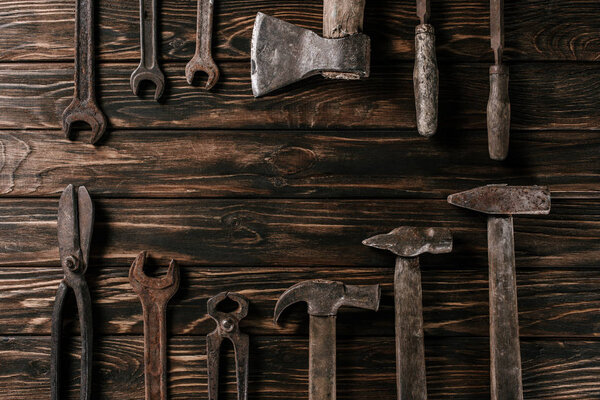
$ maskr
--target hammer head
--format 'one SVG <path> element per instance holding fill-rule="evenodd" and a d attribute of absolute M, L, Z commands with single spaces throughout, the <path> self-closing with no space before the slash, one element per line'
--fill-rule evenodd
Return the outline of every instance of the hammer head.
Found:
<path fill-rule="evenodd" d="M 360 33 L 337 39 L 327 39 L 319 36 L 313 32 L 259 12 L 256 18 L 252 37 L 251 52 L 251 78 L 254 97 L 259 97 L 277 89 L 322 72 L 344 72 L 353 74 L 358 78 L 368 77 L 370 68 L 370 40 L 368 36 Z"/>
<path fill-rule="evenodd" d="M 489 185 L 450 195 L 448 198 L 449 203 L 457 206 L 488 214 L 503 215 L 532 214 L 547 214 L 550 212 L 551 202 L 550 192 L 547 187 L 533 186 Z"/>
<path fill-rule="evenodd" d="M 338 309 L 342 306 L 349 306 L 377 311 L 381 294 L 379 285 L 368 285 L 362 286 L 350 285 L 346 285 L 341 282 L 321 280 L 312 280 L 298 283 L 286 290 L 280 297 L 275 307 L 274 316 L 275 323 L 277 322 L 282 312 L 289 306 L 298 302 L 306 302 L 308 305 L 308 314 L 314 316 L 333 316 L 337 314 Z"/>
<path fill-rule="evenodd" d="M 438 254 L 452 252 L 452 236 L 450 230 L 445 228 L 424 228 L 408 226 L 403 226 L 393 230 L 386 234 L 380 234 L 364 240 L 363 244 L 369 246 L 390 251 L 400 257 L 415 257 L 421 254 L 426 253 Z"/>

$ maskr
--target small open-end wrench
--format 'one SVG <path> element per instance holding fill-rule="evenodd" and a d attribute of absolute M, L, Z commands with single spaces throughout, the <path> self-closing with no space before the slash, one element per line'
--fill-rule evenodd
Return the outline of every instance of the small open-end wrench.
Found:
<path fill-rule="evenodd" d="M 216 329 L 207 335 L 207 352 L 208 400 L 218 400 L 219 374 L 219 367 L 220 349 L 223 339 L 229 339 L 233 345 L 235 356 L 238 396 L 238 400 L 247 400 L 249 348 L 249 339 L 248 335 L 240 332 L 239 323 L 248 313 L 248 300 L 243 296 L 239 294 L 230 292 L 222 292 L 208 300 L 207 311 L 208 315 L 217 323 Z M 222 312 L 217 310 L 218 304 L 228 298 L 237 303 L 239 308 L 232 312 Z"/>
<path fill-rule="evenodd" d="M 197 5 L 197 28 L 196 49 L 193 57 L 186 66 L 185 71 L 187 82 L 191 85 L 196 72 L 201 71 L 205 72 L 208 76 L 207 82 L 205 86 L 205 90 L 210 90 L 217 82 L 220 75 L 219 70 L 213 59 L 211 51 L 213 19 L 214 0 L 198 0 Z"/>
<path fill-rule="evenodd" d="M 165 276 L 159 278 L 147 276 L 143 270 L 147 252 L 142 252 L 136 258 L 129 271 L 129 279 L 132 287 L 138 295 L 143 308 L 144 328 L 144 348 L 145 400 L 167 400 L 167 344 L 166 315 L 167 303 L 179 288 L 179 270 L 177 264 L 172 260 Z"/>
<path fill-rule="evenodd" d="M 71 103 L 64 111 L 62 117 L 62 126 L 65 136 L 70 140 L 72 131 L 72 124 L 76 121 L 83 121 L 90 125 L 92 132 L 90 141 L 93 145 L 98 142 L 105 132 L 107 123 L 106 117 L 96 103 L 94 86 L 95 82 L 94 69 L 93 0 L 76 0 L 75 30 L 74 97 Z"/>
<path fill-rule="evenodd" d="M 157 8 L 157 4 L 158 0 L 140 0 L 140 39 L 141 57 L 139 66 L 134 71 L 130 78 L 130 85 L 133 92 L 137 97 L 140 83 L 147 80 L 153 82 L 156 86 L 154 100 L 158 100 L 163 94 L 165 83 L 164 75 L 159 66 L 157 54 L 158 49 Z"/>

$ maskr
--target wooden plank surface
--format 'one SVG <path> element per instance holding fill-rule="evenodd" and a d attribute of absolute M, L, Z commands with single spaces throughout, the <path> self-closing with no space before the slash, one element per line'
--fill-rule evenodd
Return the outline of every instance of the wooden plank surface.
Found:
<path fill-rule="evenodd" d="M 151 199 L 109 199 L 95 201 L 96 215 L 91 257 L 93 264 L 127 266 L 142 249 L 152 251 L 164 264 L 172 257 L 184 265 L 226 266 L 393 266 L 393 255 L 360 245 L 363 239 L 378 233 L 387 232 L 400 225 L 443 226 L 452 229 L 454 237 L 454 251 L 449 254 L 423 257 L 434 265 L 457 268 L 482 267 L 487 266 L 486 220 L 484 215 L 452 206 L 443 200 L 294 200 Z M 600 201 L 557 200 L 552 203 L 552 213 L 546 216 L 520 216 L 514 219 L 517 267 L 594 267 L 600 257 Z M 11 235 L 4 238 L 0 252 L 0 265 L 56 266 L 58 258 L 56 231 L 57 199 L 3 199 L 0 203 L 0 227 Z"/>
<path fill-rule="evenodd" d="M 448 133 L 433 140 L 424 139 L 412 131 L 340 131 L 336 132 L 266 131 L 114 131 L 100 148 L 81 141 L 70 142 L 58 131 L 0 131 L 0 194 L 12 197 L 57 197 L 68 184 L 87 185 L 95 197 L 313 197 L 362 197 L 443 198 L 452 193 L 493 182 L 502 177 L 502 183 L 518 185 L 549 185 L 553 198 L 600 198 L 600 166 L 596 158 L 600 151 L 600 135 L 593 131 L 514 132 L 508 161 L 501 163 L 490 160 L 487 151 L 487 132 L 481 131 Z"/>
<path fill-rule="evenodd" d="M 527 399 L 578 400 L 597 399 L 600 394 L 600 383 L 597 378 L 596 366 L 600 360 L 598 341 L 541 341 L 523 340 L 522 345 L 524 394 Z M 489 398 L 488 344 L 486 339 L 459 339 L 439 340 L 426 340 L 426 352 L 429 399 L 476 399 Z M 249 398 L 272 399 L 305 399 L 307 395 L 307 338 L 251 337 Z M 356 340 L 351 338 L 338 340 L 338 395 L 340 399 L 395 398 L 394 367 L 394 339 L 387 337 Z M 143 398 L 143 347 L 142 337 L 99 337 L 95 350 L 94 391 L 95 400 L 109 399 L 130 400 Z M 6 389 L 2 392 L 13 400 L 27 400 L 40 397 L 49 390 L 49 337 L 1 337 L 0 342 L 0 358 L 6 361 L 0 374 L 0 385 Z M 169 378 L 170 399 L 206 399 L 206 370 L 205 343 L 203 337 L 181 337 L 169 341 Z M 235 391 L 232 359 L 227 352 L 223 389 L 231 397 Z M 74 374 L 64 399 L 78 399 L 76 372 L 77 367 L 73 361 L 67 370 Z M 70 339 L 71 360 L 77 356 L 78 339 Z"/>
<path fill-rule="evenodd" d="M 330 279 L 358 285 L 381 284 L 383 292 L 379 311 L 375 313 L 346 307 L 338 313 L 338 330 L 340 336 L 394 336 L 393 268 L 222 268 L 212 267 L 202 268 L 186 267 L 181 269 L 182 280 L 180 290 L 170 302 L 168 313 L 170 335 L 204 335 L 215 329 L 215 324 L 206 314 L 206 301 L 212 296 L 222 291 L 238 291 L 250 299 L 250 313 L 242 322 L 242 330 L 253 335 L 307 335 L 308 316 L 305 305 L 294 306 L 285 314 L 280 325 L 275 325 L 272 321 L 275 303 L 284 290 L 298 282 L 310 279 Z M 600 329 L 598 314 L 600 307 L 600 277 L 594 270 L 530 269 L 517 271 L 520 334 L 529 337 L 561 337 L 596 338 Z M 424 328 L 426 336 L 488 336 L 488 280 L 486 268 L 475 269 L 445 270 L 422 265 L 424 319 Z M 0 335 L 49 335 L 53 303 L 62 274 L 60 267 L 48 268 L 3 268 L 0 272 Z M 143 335 L 142 313 L 139 299 L 130 287 L 127 267 L 100 268 L 92 266 L 86 274 L 93 301 L 94 329 L 97 335 Z M 65 324 L 75 334 L 79 328 L 74 300 L 66 305 Z"/>
<path fill-rule="evenodd" d="M 600 6 L 596 0 L 556 0 L 549 3 L 543 0 L 507 1 L 505 8 L 507 60 L 597 60 L 600 53 L 600 22 L 591 16 L 600 14 Z M 73 59 L 73 38 L 74 4 L 72 0 L 23 1 L 1 0 L 0 5 L 0 61 L 64 60 Z M 226 0 L 215 2 L 215 18 L 214 51 L 217 60 L 248 60 L 251 34 L 256 12 L 261 11 L 320 33 L 322 29 L 322 2 L 318 0 L 267 1 L 249 0 Z M 491 60 L 489 41 L 489 3 L 485 0 L 432 0 L 432 22 L 436 29 L 438 55 L 441 60 Z M 372 38 L 373 57 L 378 60 L 412 60 L 414 52 L 414 28 L 418 21 L 414 2 L 392 2 L 377 0 L 367 2 L 364 31 Z M 98 55 L 101 60 L 139 60 L 138 3 L 134 1 L 105 0 L 99 2 L 97 15 L 99 44 Z M 196 22 L 196 0 L 164 0 L 159 3 L 161 20 L 160 54 L 163 60 L 190 60 L 194 50 Z"/>
<path fill-rule="evenodd" d="M 98 66 L 100 104 L 110 121 L 110 130 L 121 128 L 156 129 L 200 129 L 204 128 L 227 129 L 415 129 L 414 100 L 411 63 L 372 67 L 372 78 L 360 81 L 343 82 L 314 77 L 304 82 L 295 84 L 272 96 L 254 100 L 251 93 L 249 63 L 222 63 L 220 80 L 213 93 L 188 85 L 183 75 L 185 63 L 166 64 L 167 88 L 160 105 L 150 99 L 155 89 L 146 87 L 140 98 L 132 94 L 129 84 L 129 76 L 137 64 L 110 64 Z M 600 68 L 594 63 L 520 63 L 511 65 L 511 82 L 512 128 L 518 130 L 597 130 L 600 125 L 600 97 L 595 89 L 600 85 Z M 71 63 L 0 64 L 0 108 L 3 113 L 0 129 L 59 129 L 60 116 L 73 97 L 73 72 Z M 448 64 L 440 67 L 440 136 L 466 129 L 486 130 L 486 106 L 489 93 L 488 64 Z"/>

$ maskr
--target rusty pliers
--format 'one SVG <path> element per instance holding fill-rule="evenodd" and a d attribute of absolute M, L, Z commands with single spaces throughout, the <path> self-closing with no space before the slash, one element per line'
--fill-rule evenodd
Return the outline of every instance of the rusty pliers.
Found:
<path fill-rule="evenodd" d="M 77 192 L 72 184 L 63 191 L 59 202 L 58 223 L 58 231 L 59 251 L 61 263 L 65 276 L 59 285 L 53 309 L 51 332 L 51 400 L 58 400 L 59 396 L 60 348 L 62 325 L 62 313 L 65 297 L 70 287 L 75 295 L 79 318 L 82 343 L 80 389 L 80 400 L 91 400 L 92 343 L 92 322 L 91 299 L 85 276 L 88 267 L 90 244 L 92 234 L 94 215 L 93 205 L 88 192 L 84 186 L 77 187 Z"/>
<path fill-rule="evenodd" d="M 207 363 L 208 385 L 208 396 L 209 400 L 217 400 L 218 398 L 220 349 L 223 339 L 229 339 L 233 345 L 235 356 L 238 396 L 238 400 L 247 400 L 249 348 L 249 339 L 248 335 L 241 332 L 239 328 L 239 322 L 248 314 L 248 300 L 243 296 L 239 294 L 230 292 L 222 292 L 208 300 L 207 307 L 207 313 L 217 324 L 216 329 L 207 335 Z M 218 304 L 228 298 L 237 303 L 239 308 L 232 312 L 223 312 L 217 310 Z"/>

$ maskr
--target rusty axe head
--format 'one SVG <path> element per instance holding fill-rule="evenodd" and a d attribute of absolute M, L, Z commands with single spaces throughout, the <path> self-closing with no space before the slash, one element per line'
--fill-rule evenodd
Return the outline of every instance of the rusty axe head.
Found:
<path fill-rule="evenodd" d="M 311 76 L 326 72 L 337 72 L 353 74 L 357 78 L 368 77 L 370 68 L 370 40 L 368 36 L 358 33 L 335 39 L 324 38 L 311 31 L 259 12 L 256 18 L 252 37 L 251 52 L 251 78 L 254 97 L 260 97 L 270 92 Z"/>
<path fill-rule="evenodd" d="M 380 234 L 364 240 L 362 243 L 367 246 L 390 251 L 400 257 L 415 257 L 425 253 L 438 254 L 452 252 L 452 236 L 450 230 L 445 228 L 425 228 L 409 226 L 403 226 L 397 228 L 386 234 Z"/>

